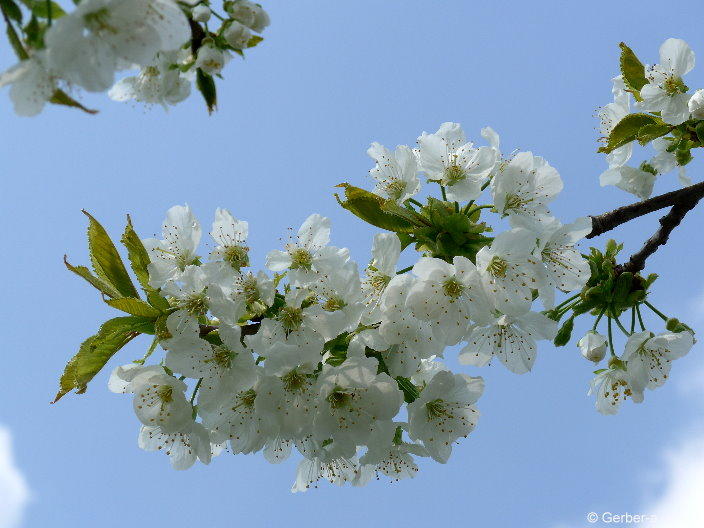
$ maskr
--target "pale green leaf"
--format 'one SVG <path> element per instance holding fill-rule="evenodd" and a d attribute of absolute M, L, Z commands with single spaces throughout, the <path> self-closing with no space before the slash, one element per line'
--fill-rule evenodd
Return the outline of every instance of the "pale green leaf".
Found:
<path fill-rule="evenodd" d="M 155 318 L 162 314 L 161 311 L 147 303 L 139 299 L 123 297 L 104 301 L 109 305 L 132 315 Z"/>
<path fill-rule="evenodd" d="M 96 275 L 114 286 L 121 296 L 139 298 L 138 294 L 115 246 L 105 230 L 100 223 L 87 212 L 83 211 L 89 219 L 90 223 L 88 229 L 89 250 L 91 262 Z"/>
<path fill-rule="evenodd" d="M 113 318 L 103 324 L 96 335 L 90 337 L 82 343 L 78 352 L 67 364 L 59 382 L 60 387 L 53 404 L 70 391 L 75 389 L 80 394 L 85 392 L 87 385 L 93 378 L 105 365 L 114 354 L 135 337 L 141 333 L 154 333 L 154 322 L 143 317 L 133 316 Z"/>

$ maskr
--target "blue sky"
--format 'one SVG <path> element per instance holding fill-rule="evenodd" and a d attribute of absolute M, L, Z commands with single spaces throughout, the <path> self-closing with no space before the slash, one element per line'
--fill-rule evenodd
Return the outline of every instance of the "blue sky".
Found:
<path fill-rule="evenodd" d="M 580 528 L 588 511 L 646 513 L 671 506 L 677 477 L 704 459 L 696 426 L 702 422 L 700 345 L 673 367 L 673 379 L 638 406 L 626 405 L 617 417 L 598 416 L 585 392 L 592 371 L 573 345 L 559 349 L 543 343 L 533 373 L 518 377 L 497 366 L 462 371 L 487 379 L 480 424 L 472 436 L 456 447 L 448 465 L 423 464 L 417 479 L 400 483 L 375 482 L 363 489 L 324 486 L 305 494 L 290 495 L 296 461 L 270 466 L 259 456 L 223 456 L 183 473 L 171 471 L 166 457 L 140 451 L 136 444 L 138 425 L 128 398 L 107 391 L 107 372 L 98 375 L 85 395 L 68 397 L 50 406 L 60 371 L 81 342 L 113 313 L 90 288 L 64 269 L 61 259 L 66 252 L 74 263 L 86 263 L 84 207 L 118 237 L 128 212 L 144 238 L 157 233 L 166 208 L 187 201 L 207 226 L 217 205 L 250 222 L 250 241 L 257 262 L 312 211 L 332 217 L 334 244 L 349 247 L 356 261 L 366 263 L 374 231 L 338 207 L 331 193 L 340 181 L 369 186 L 366 147 L 374 139 L 390 146 L 413 143 L 422 130 L 433 132 L 443 121 L 457 121 L 478 141 L 480 128 L 490 125 L 501 134 L 503 152 L 518 148 L 544 156 L 561 172 L 566 188 L 553 210 L 562 220 L 603 212 L 632 200 L 625 192 L 597 185 L 605 161 L 596 152 L 596 109 L 610 100 L 610 78 L 617 73 L 618 41 L 627 41 L 646 62 L 656 62 L 659 44 L 670 36 L 686 39 L 695 50 L 704 53 L 701 25 L 691 5 L 656 2 L 483 2 L 399 0 L 340 2 L 274 0 L 264 3 L 273 20 L 262 45 L 226 68 L 218 112 L 209 117 L 197 95 L 168 113 L 110 102 L 105 96 L 86 96 L 83 101 L 102 110 L 96 117 L 52 107 L 35 119 L 15 118 L 5 92 L 0 100 L 0 158 L 3 162 L 0 213 L 5 258 L 0 259 L 3 299 L 0 308 L 3 342 L 0 423 L 12 434 L 14 461 L 32 493 L 21 527 L 51 527 L 152 525 L 182 527 L 306 525 L 311 526 L 423 526 L 443 524 Z M 694 210 L 663 250 L 648 261 L 648 271 L 661 273 L 653 299 L 662 310 L 704 324 L 704 279 L 693 272 L 704 253 L 698 241 L 704 213 Z M 633 252 L 656 229 L 657 215 L 621 228 L 615 234 Z M 144 340 L 132 344 L 109 364 L 110 368 L 141 356 L 148 343 Z M 674 189 L 675 175 L 660 177 L 655 192 Z M 704 86 L 701 68 L 688 76 L 690 88 Z M 0 49 L 0 65 L 12 63 L 7 46 Z M 702 164 L 694 162 L 689 174 L 699 182 Z M 695 507 L 685 500 L 679 511 Z"/>

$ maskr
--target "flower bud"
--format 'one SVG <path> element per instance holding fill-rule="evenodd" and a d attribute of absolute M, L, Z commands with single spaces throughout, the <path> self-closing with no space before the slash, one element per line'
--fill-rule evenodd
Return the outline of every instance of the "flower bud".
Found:
<path fill-rule="evenodd" d="M 234 48 L 240 50 L 244 49 L 248 47 L 248 43 L 252 36 L 251 31 L 245 26 L 234 19 L 224 32 L 223 36 L 228 43 Z"/>
<path fill-rule="evenodd" d="M 194 21 L 201 22 L 207 22 L 211 16 L 211 10 L 207 5 L 201 4 L 196 6 L 192 10 L 192 17 Z"/>
<path fill-rule="evenodd" d="M 224 6 L 227 12 L 235 19 L 249 28 L 259 32 L 269 25 L 269 19 L 268 15 L 261 6 L 248 0 L 237 0 L 226 2 Z"/>
<path fill-rule="evenodd" d="M 704 89 L 700 89 L 695 92 L 690 99 L 688 105 L 689 111 L 692 117 L 696 119 L 704 119 Z"/>
<path fill-rule="evenodd" d="M 212 75 L 220 72 L 224 66 L 225 62 L 225 56 L 222 51 L 214 47 L 207 45 L 198 48 L 197 57 L 195 64 L 196 68 L 201 68 L 204 72 Z"/>
<path fill-rule="evenodd" d="M 252 24 L 251 29 L 257 32 L 261 32 L 270 25 L 270 18 L 268 14 L 265 10 L 260 7 L 258 11 L 255 15 L 254 23 Z"/>
<path fill-rule="evenodd" d="M 607 338 L 599 333 L 590 330 L 585 336 L 578 341 L 577 345 L 580 349 L 583 357 L 595 363 L 600 362 L 605 357 L 607 345 Z"/>

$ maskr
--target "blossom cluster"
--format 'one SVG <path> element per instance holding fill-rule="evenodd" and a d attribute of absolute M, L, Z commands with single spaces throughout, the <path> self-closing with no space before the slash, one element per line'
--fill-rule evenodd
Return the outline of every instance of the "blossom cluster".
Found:
<path fill-rule="evenodd" d="M 691 72 L 695 64 L 695 54 L 686 42 L 680 39 L 669 38 L 659 47 L 660 62 L 644 69 L 633 53 L 622 44 L 627 51 L 626 58 L 637 67 L 624 71 L 613 79 L 613 101 L 599 110 L 600 131 L 607 140 L 621 122 L 639 132 L 629 142 L 618 141 L 613 149 L 609 149 L 606 158 L 609 168 L 600 175 L 601 186 L 614 185 L 642 199 L 650 198 L 657 176 L 677 169 L 680 186 L 689 186 L 693 182 L 686 174 L 685 166 L 692 160 L 690 149 L 701 145 L 704 138 L 697 134 L 698 126 L 704 119 L 704 89 L 697 90 L 692 93 L 684 81 L 685 75 Z M 650 142 L 656 154 L 636 167 L 628 166 L 633 154 L 634 140 L 638 140 L 642 146 Z M 642 73 L 638 72 L 638 66 L 642 69 Z"/>
<path fill-rule="evenodd" d="M 23 13 L 13 0 L 6 0 L 3 4 L 3 13 L 8 24 L 8 33 L 20 62 L 0 75 L 0 86 L 11 85 L 10 94 L 16 114 L 30 116 L 40 113 L 47 102 L 86 109 L 69 94 L 77 87 L 89 92 L 106 92 L 116 101 L 133 100 L 147 104 L 174 105 L 189 97 L 193 81 L 204 95 L 210 111 L 216 103 L 213 76 L 220 73 L 233 52 L 239 53 L 263 40 L 259 35 L 269 24 L 269 17 L 261 6 L 247 0 L 228 0 L 223 3 L 224 15 L 216 13 L 208 0 L 199 0 L 183 3 L 172 0 L 84 0 L 68 15 L 55 2 L 36 1 L 41 10 L 33 8 L 30 23 L 22 27 Z M 213 32 L 207 27 L 211 17 L 217 17 L 221 27 Z M 125 70 L 136 70 L 136 74 L 124 77 L 116 82 L 116 74 Z M 13 22 L 25 36 L 21 40 Z"/>
<path fill-rule="evenodd" d="M 206 463 L 223 450 L 246 454 L 260 452 L 272 464 L 288 458 L 294 446 L 302 457 L 292 491 L 304 491 L 324 477 L 332 483 L 362 485 L 379 473 L 397 479 L 415 476 L 418 456 L 447 463 L 454 444 L 473 430 L 480 415 L 476 405 L 484 389 L 484 379 L 450 371 L 441 360 L 448 347 L 460 345 L 459 362 L 473 366 L 487 366 L 494 357 L 514 373 L 530 372 L 536 360 L 537 341 L 556 338 L 557 322 L 533 306 L 538 298 L 547 310 L 555 310 L 555 291 L 581 291 L 590 276 L 590 265 L 574 245 L 591 230 L 590 218 L 564 225 L 551 215 L 549 206 L 564 186 L 558 172 L 541 157 L 523 151 L 505 159 L 500 153 L 498 135 L 488 127 L 481 132 L 490 145 L 475 147 L 456 123 L 444 123 L 436 133 L 420 135 L 417 148 L 401 146 L 392 151 L 374 142 L 368 152 L 376 164 L 370 172 L 378 198 L 401 205 L 416 218 L 425 214 L 420 205 L 421 177 L 440 186 L 445 206 L 477 227 L 482 210 L 509 224 L 493 238 L 483 236 L 473 252 L 440 258 L 416 245 L 422 255 L 410 269 L 396 269 L 404 244 L 396 232 L 379 233 L 374 237 L 371 262 L 361 272 L 347 250 L 330 245 L 330 220 L 312 214 L 283 248 L 267 253 L 266 270 L 252 271 L 247 240 L 249 224 L 218 208 L 210 233 L 215 245 L 206 262 L 198 254 L 202 228 L 188 206 L 171 207 L 163 224 L 163 238 L 142 240 L 149 257 L 149 288 L 168 299 L 165 321 L 157 326 L 155 344 L 144 359 L 115 369 L 109 382 L 112 391 L 133 394 L 134 410 L 142 425 L 138 443 L 143 449 L 165 451 L 176 469 L 188 468 L 197 460 Z M 157 342 L 167 352 L 159 364 L 148 363 Z M 475 203 L 487 189 L 494 202 L 480 206 Z"/>

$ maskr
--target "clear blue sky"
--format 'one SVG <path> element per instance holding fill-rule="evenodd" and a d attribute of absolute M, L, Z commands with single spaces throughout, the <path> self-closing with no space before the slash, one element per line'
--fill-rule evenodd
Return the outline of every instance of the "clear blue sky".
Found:
<path fill-rule="evenodd" d="M 305 494 L 290 495 L 296 461 L 272 467 L 259 456 L 225 455 L 185 472 L 172 472 L 166 457 L 140 451 L 136 444 L 138 426 L 128 398 L 107 391 L 107 372 L 98 375 L 84 396 L 71 395 L 51 407 L 59 373 L 82 340 L 113 313 L 88 286 L 64 269 L 61 259 L 66 252 L 74 263 L 86 263 L 84 207 L 118 237 L 128 212 L 144 237 L 157 233 L 166 208 L 187 201 L 207 226 L 217 205 L 250 222 L 250 239 L 257 262 L 312 211 L 332 217 L 334 243 L 350 247 L 357 262 L 367 262 L 373 231 L 336 205 L 333 186 L 342 181 L 368 186 L 366 147 L 374 139 L 390 146 L 413 143 L 422 130 L 435 131 L 442 121 L 460 121 L 470 137 L 489 124 L 500 133 L 504 153 L 518 147 L 546 157 L 561 173 L 566 187 L 554 210 L 564 220 L 602 212 L 632 200 L 623 191 L 597 185 L 605 161 L 596 152 L 596 108 L 610 101 L 610 78 L 617 73 L 618 42 L 628 41 L 644 61 L 656 62 L 659 44 L 669 36 L 685 38 L 704 61 L 704 40 L 694 4 L 653 2 L 495 2 L 388 0 L 340 2 L 274 0 L 264 3 L 273 21 L 261 46 L 226 68 L 218 112 L 209 117 L 197 95 L 168 113 L 110 102 L 105 96 L 85 97 L 85 102 L 102 110 L 95 118 L 54 106 L 33 120 L 14 117 L 5 90 L 0 99 L 1 219 L 4 258 L 0 259 L 2 347 L 0 422 L 13 432 L 16 459 L 33 492 L 24 525 L 31 528 L 161 526 L 209 528 L 231 526 L 520 526 L 549 528 L 563 521 L 578 528 L 588 510 L 635 511 L 643 499 L 643 474 L 656 466 L 661 452 L 681 428 L 702 417 L 699 409 L 677 389 L 676 378 L 701 365 L 700 346 L 673 367 L 673 383 L 649 394 L 643 406 L 626 405 L 616 418 L 598 415 L 586 393 L 591 368 L 573 345 L 557 350 L 543 342 L 533 374 L 513 376 L 499 365 L 464 371 L 487 379 L 479 428 L 456 448 L 448 465 L 424 464 L 416 480 L 392 484 L 377 481 L 362 489 L 324 486 Z M 648 267 L 661 275 L 655 297 L 660 307 L 686 318 L 695 299 L 704 289 L 704 278 L 691 272 L 704 255 L 700 240 L 704 211 L 695 211 Z M 629 251 L 637 249 L 657 226 L 655 216 L 617 231 Z M 145 340 L 122 351 L 109 368 L 142 356 Z M 657 193 L 676 187 L 673 174 L 658 181 Z M 688 77 L 690 87 L 704 86 L 701 66 Z M 12 63 L 7 45 L 0 50 L 0 65 Z M 695 181 L 701 181 L 701 162 L 689 171 Z"/>

